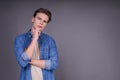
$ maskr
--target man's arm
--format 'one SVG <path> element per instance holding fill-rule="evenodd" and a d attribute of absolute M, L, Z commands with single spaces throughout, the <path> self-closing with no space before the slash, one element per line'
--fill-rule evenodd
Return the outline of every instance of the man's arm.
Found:
<path fill-rule="evenodd" d="M 34 39 L 33 39 L 28 47 L 25 51 L 25 52 L 29 58 L 30 59 L 31 59 L 33 51 L 34 51 L 35 43 L 38 41 Z"/>
<path fill-rule="evenodd" d="M 45 60 L 31 60 L 30 64 L 38 67 L 44 69 L 45 67 Z"/>
<path fill-rule="evenodd" d="M 32 37 L 33 37 L 31 42 L 27 49 L 26 48 L 25 52 L 30 59 L 31 59 L 33 51 L 34 51 L 35 44 L 36 44 L 40 34 L 40 31 L 35 30 L 32 26 L 32 30 L 31 34 L 32 32 Z"/>
<path fill-rule="evenodd" d="M 15 38 L 14 47 L 15 51 L 15 55 L 18 63 L 20 66 L 21 67 L 26 67 L 30 61 L 30 60 L 24 51 L 24 39 L 26 39 L 22 36 L 19 36 Z"/>

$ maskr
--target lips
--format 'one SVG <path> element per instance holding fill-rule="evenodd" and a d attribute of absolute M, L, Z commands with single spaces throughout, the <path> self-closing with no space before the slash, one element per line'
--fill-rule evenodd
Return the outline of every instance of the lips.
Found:
<path fill-rule="evenodd" d="M 42 26 L 37 26 L 40 28 L 42 28 Z"/>

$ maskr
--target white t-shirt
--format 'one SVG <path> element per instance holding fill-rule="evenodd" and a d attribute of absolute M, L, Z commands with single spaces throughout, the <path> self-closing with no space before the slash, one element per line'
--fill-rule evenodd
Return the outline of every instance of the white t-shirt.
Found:
<path fill-rule="evenodd" d="M 33 65 L 31 65 L 31 70 L 32 80 L 43 80 L 43 78 L 42 69 Z M 35 46 L 34 52 L 32 56 L 32 59 L 40 59 L 39 54 L 40 56 L 40 49 L 39 51 L 38 41 Z"/>

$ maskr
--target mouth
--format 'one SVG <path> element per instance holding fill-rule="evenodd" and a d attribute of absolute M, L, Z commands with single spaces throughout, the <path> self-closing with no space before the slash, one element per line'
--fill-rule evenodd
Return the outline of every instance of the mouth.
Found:
<path fill-rule="evenodd" d="M 40 28 L 42 28 L 42 26 L 37 26 Z"/>

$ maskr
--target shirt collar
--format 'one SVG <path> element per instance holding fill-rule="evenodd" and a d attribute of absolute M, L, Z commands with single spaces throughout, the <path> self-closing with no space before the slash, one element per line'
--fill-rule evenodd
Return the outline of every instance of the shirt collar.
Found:
<path fill-rule="evenodd" d="M 29 31 L 27 33 L 29 38 L 32 38 L 31 29 L 29 29 Z"/>

